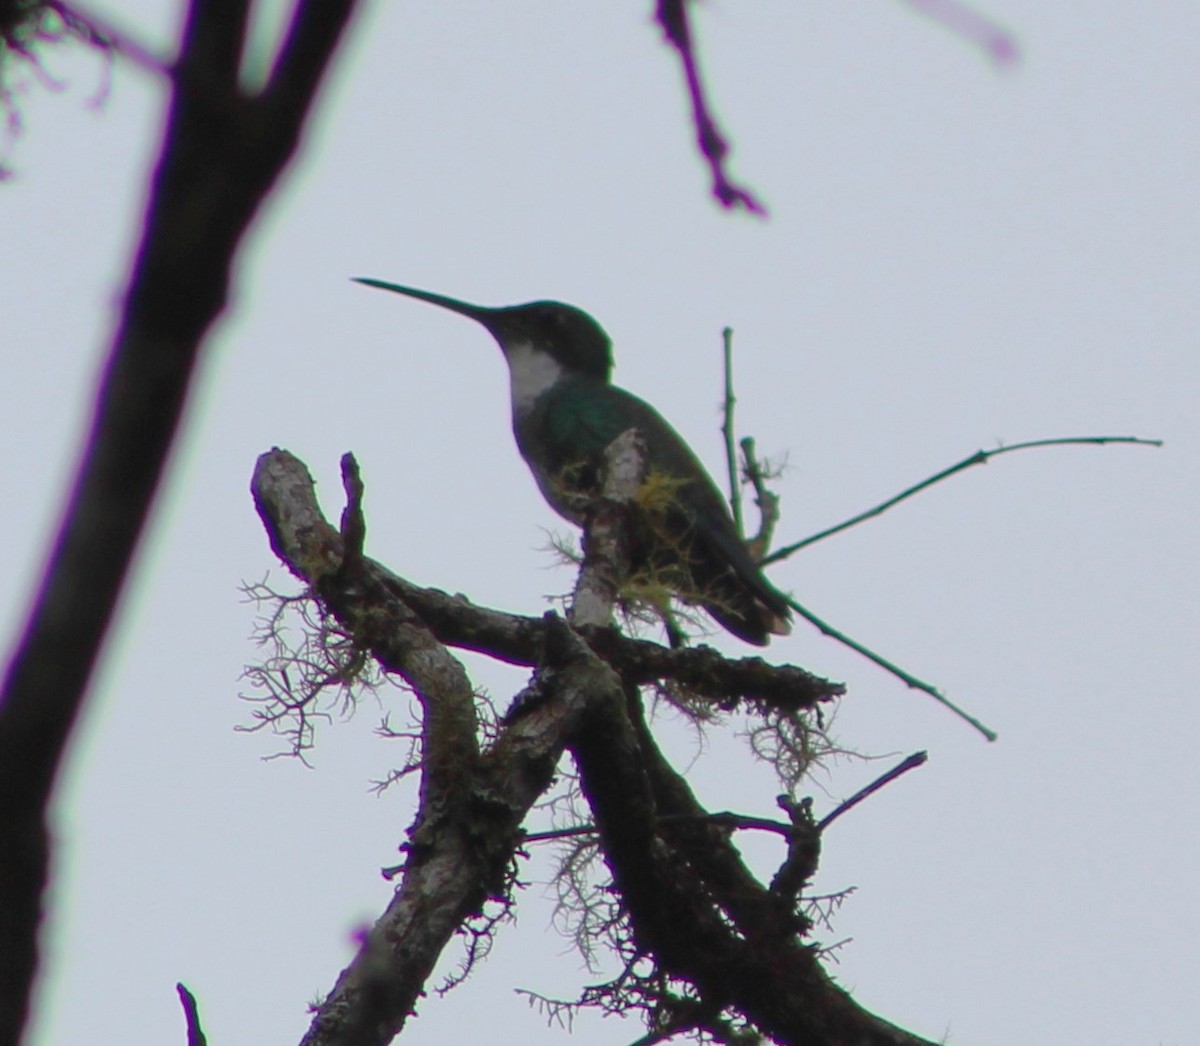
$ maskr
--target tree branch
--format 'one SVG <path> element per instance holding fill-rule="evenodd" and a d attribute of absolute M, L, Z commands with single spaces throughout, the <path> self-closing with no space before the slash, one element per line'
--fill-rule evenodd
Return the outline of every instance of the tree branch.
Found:
<path fill-rule="evenodd" d="M 839 523 L 799 541 L 781 548 L 764 558 L 763 564 L 767 565 L 786 558 L 809 546 L 884 513 L 896 505 L 970 467 L 987 464 L 992 458 L 1017 451 L 1052 446 L 1126 444 L 1159 448 L 1163 441 L 1129 436 L 1094 436 L 1090 437 L 1070 437 L 1041 439 L 1000 446 L 991 450 L 978 450 L 960 461 L 913 485 L 881 503 Z"/>
<path fill-rule="evenodd" d="M 713 194 L 726 209 L 741 206 L 751 213 L 765 215 L 766 210 L 750 191 L 734 183 L 727 174 L 725 164 L 730 148 L 718 127 L 706 97 L 693 41 L 687 10 L 688 0 L 658 0 L 656 17 L 667 39 L 678 53 L 683 67 L 700 151 L 710 168 Z"/>
<path fill-rule="evenodd" d="M 250 100 L 203 100 L 176 81 L 164 141 L 122 317 L 99 388 L 90 430 L 38 593 L 29 612 L 0 696 L 0 850 L 7 868 L 0 880 L 0 1041 L 17 1042 L 25 1020 L 36 963 L 36 934 L 48 852 L 44 812 L 57 770 L 146 521 L 180 420 L 204 335 L 224 307 L 234 254 L 252 220 L 291 157 L 312 96 L 354 0 L 305 0 L 295 16 L 303 23 L 314 9 L 343 12 L 341 22 L 329 19 L 330 37 L 306 69 L 308 93 L 292 94 L 296 109 L 266 128 Z M 183 70 L 217 67 L 205 82 L 226 82 L 243 45 L 245 0 L 192 0 L 180 64 Z"/>
<path fill-rule="evenodd" d="M 727 855 L 715 864 L 693 860 L 696 851 L 659 832 L 659 800 L 671 794 L 684 803 L 682 778 L 662 788 L 660 767 L 638 738 L 646 736 L 634 728 L 621 695 L 609 694 L 593 703 L 585 723 L 570 743 L 585 797 L 591 805 L 606 861 L 630 919 L 638 952 L 653 957 L 665 976 L 689 981 L 707 1004 L 740 1013 L 771 1039 L 784 1044 L 861 1044 L 865 1046 L 931 1046 L 927 1042 L 861 1009 L 820 967 L 816 950 L 800 941 L 793 920 L 770 920 L 765 914 L 776 906 L 764 902 L 757 882 L 747 895 L 749 873 L 738 873 Z M 729 916 L 736 912 L 739 925 L 730 926 Z M 739 890 L 724 888 L 735 881 Z"/>
<path fill-rule="evenodd" d="M 503 893 L 505 873 L 515 856 L 519 826 L 533 804 L 550 784 L 567 737 L 574 732 L 596 685 L 596 661 L 577 640 L 577 658 L 543 688 L 542 700 L 510 724 L 493 748 L 472 768 L 472 788 L 467 800 L 455 809 L 442 808 L 433 789 L 422 788 L 423 800 L 410 841 L 401 884 L 382 916 L 365 936 L 359 951 L 319 1008 L 301 1046 L 383 1046 L 399 1033 L 418 1000 L 440 954 L 464 921 L 480 912 L 486 899 Z"/>
<path fill-rule="evenodd" d="M 531 806 L 551 782 L 559 758 L 594 690 L 613 685 L 611 673 L 563 623 L 541 622 L 543 667 L 538 675 L 538 699 L 507 719 L 501 736 L 486 754 L 478 753 L 472 689 L 461 667 L 385 580 L 388 573 L 361 556 L 346 557 L 345 539 L 324 520 L 317 506 L 312 481 L 302 463 L 284 451 L 273 451 L 260 457 L 252 483 L 254 497 L 276 553 L 309 584 L 344 627 L 390 671 L 400 673 L 420 697 L 425 714 L 423 767 L 418 814 L 405 849 L 408 855 L 399 890 L 319 1008 L 303 1044 L 386 1044 L 401 1030 L 440 954 L 463 922 L 480 912 L 486 899 L 504 893 L 505 875 L 515 856 L 520 825 Z M 347 462 L 346 471 L 351 504 L 344 516 L 352 533 L 360 531 L 356 508 L 361 482 Z"/>
<path fill-rule="evenodd" d="M 726 659 L 709 647 L 669 649 L 655 643 L 629 638 L 610 628 L 586 627 L 579 629 L 590 647 L 605 661 L 621 665 L 622 676 L 628 683 L 641 684 L 670 679 L 727 712 L 743 704 L 790 713 L 814 707 L 844 694 L 844 687 L 792 665 L 774 666 L 757 657 Z M 363 567 L 380 589 L 370 589 L 381 600 L 384 594 L 416 615 L 439 642 L 488 655 L 511 664 L 536 667 L 544 658 L 547 630 L 546 619 L 511 614 L 479 606 L 462 597 L 415 585 L 367 557 Z M 275 449 L 258 458 L 251 486 L 273 550 L 296 576 L 308 583 L 337 574 L 344 556 L 343 537 L 323 518 L 310 473 L 303 463 L 285 450 Z M 393 667 L 386 644 L 369 647 L 385 668 Z M 363 636 L 364 648 L 380 638 Z"/>
<path fill-rule="evenodd" d="M 564 747 L 574 756 L 605 854 L 641 953 L 651 957 L 665 976 L 693 984 L 716 1021 L 724 1011 L 740 1015 L 781 1043 L 862 1043 L 866 1046 L 919 1046 L 925 1042 L 861 1010 L 820 968 L 817 950 L 800 940 L 809 923 L 795 910 L 796 896 L 816 866 L 815 830 L 802 838 L 794 817 L 785 888 L 765 889 L 745 867 L 724 826 L 702 822 L 710 817 L 659 751 L 643 718 L 637 685 L 617 675 L 590 644 L 609 629 L 576 632 L 552 614 L 541 620 L 537 639 L 524 634 L 530 623 L 410 586 L 368 559 L 348 571 L 343 537 L 321 518 L 308 472 L 298 460 L 278 449 L 260 457 L 251 487 L 274 548 L 362 644 L 434 703 L 442 699 L 440 676 L 428 676 L 430 663 L 447 656 L 435 639 L 452 618 L 481 619 L 457 628 L 519 637 L 538 651 L 534 683 L 506 718 L 498 740 L 485 753 L 459 752 L 467 794 L 460 803 L 447 800 L 447 786 L 424 786 L 399 890 L 318 1012 L 304 1044 L 385 1043 L 402 1027 L 441 951 L 462 922 L 479 913 L 487 897 L 502 895 L 526 812 L 551 781 Z M 360 482 L 348 467 L 350 530 L 356 532 Z M 398 611 L 412 594 L 435 610 L 425 621 L 415 602 Z M 427 627 L 426 648 L 402 638 Z M 618 648 L 635 652 L 651 643 Z M 467 698 L 452 687 L 455 702 Z"/>

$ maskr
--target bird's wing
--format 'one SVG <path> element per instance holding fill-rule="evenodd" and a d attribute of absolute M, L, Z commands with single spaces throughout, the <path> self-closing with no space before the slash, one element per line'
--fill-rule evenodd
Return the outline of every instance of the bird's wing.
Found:
<path fill-rule="evenodd" d="M 783 619 L 788 613 L 786 598 L 768 583 L 738 533 L 724 497 L 688 444 L 651 405 L 620 388 L 608 384 L 579 380 L 564 383 L 548 400 L 541 422 L 546 444 L 555 448 L 555 460 L 546 462 L 553 471 L 584 465 L 589 474 L 576 477 L 584 487 L 595 485 L 599 453 L 628 428 L 640 428 L 649 439 L 648 471 L 671 477 L 687 477 L 690 481 L 679 489 L 680 510 L 692 535 L 691 540 L 708 549 L 715 561 L 724 562 L 767 608 Z"/>

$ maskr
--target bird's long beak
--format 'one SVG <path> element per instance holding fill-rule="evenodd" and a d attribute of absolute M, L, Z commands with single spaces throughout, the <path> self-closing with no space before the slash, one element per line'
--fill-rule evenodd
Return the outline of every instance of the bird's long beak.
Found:
<path fill-rule="evenodd" d="M 496 309 L 476 305 L 446 296 L 414 288 L 394 284 L 370 278 L 353 278 L 354 281 L 368 286 L 390 291 L 440 306 L 457 313 L 474 319 L 491 329 L 495 321 Z"/>

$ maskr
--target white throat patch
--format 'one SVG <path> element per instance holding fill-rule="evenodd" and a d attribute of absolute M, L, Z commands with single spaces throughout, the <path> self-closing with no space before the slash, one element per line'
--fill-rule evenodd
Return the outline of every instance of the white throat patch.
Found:
<path fill-rule="evenodd" d="M 563 367 L 548 353 L 535 351 L 531 342 L 518 342 L 507 347 L 505 354 L 509 369 L 512 406 L 514 416 L 526 412 L 538 397 L 555 383 L 563 375 Z"/>

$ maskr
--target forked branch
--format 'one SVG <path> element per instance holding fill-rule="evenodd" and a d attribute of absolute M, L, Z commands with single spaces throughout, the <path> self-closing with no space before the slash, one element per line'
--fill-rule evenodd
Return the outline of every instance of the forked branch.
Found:
<path fill-rule="evenodd" d="M 534 801 L 549 785 L 561 752 L 570 747 L 639 951 L 666 977 L 691 984 L 719 1022 L 729 1017 L 750 1022 L 781 1043 L 862 1043 L 868 1046 L 921 1046 L 926 1042 L 864 1011 L 822 971 L 818 951 L 802 940 L 808 921 L 796 911 L 797 895 L 815 867 L 815 851 L 790 858 L 787 890 L 771 890 L 757 882 L 723 832 L 712 830 L 686 782 L 663 758 L 643 718 L 636 682 L 645 666 L 636 645 L 608 649 L 634 652 L 628 679 L 618 658 L 608 665 L 589 644 L 609 629 L 577 633 L 551 614 L 536 629 L 537 669 L 525 699 L 504 718 L 498 738 L 482 752 L 466 741 L 466 688 L 455 682 L 456 670 L 429 669 L 449 657 L 435 631 L 453 631 L 448 619 L 480 613 L 464 601 L 430 600 L 431 621 L 402 598 L 414 589 L 365 557 L 346 556 L 346 537 L 322 519 L 306 469 L 286 452 L 274 451 L 260 459 L 252 489 L 274 548 L 362 643 L 422 695 L 427 759 L 420 806 L 398 892 L 317 1014 L 305 1043 L 385 1043 L 402 1027 L 435 960 L 458 926 L 480 911 L 487 898 L 504 894 L 520 837 L 519 826 Z M 442 716 L 456 763 L 453 773 L 430 763 L 430 721 Z M 360 533 L 361 483 L 352 467 L 345 470 L 352 509 L 345 515 L 350 533 Z M 434 708 L 443 699 L 455 715 Z"/>

